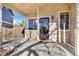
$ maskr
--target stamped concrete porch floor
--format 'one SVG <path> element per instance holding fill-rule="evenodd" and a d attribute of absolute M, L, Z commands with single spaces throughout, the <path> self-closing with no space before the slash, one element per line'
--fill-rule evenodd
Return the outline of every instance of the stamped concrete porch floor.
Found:
<path fill-rule="evenodd" d="M 31 40 L 27 39 L 27 41 L 24 37 L 23 39 L 17 40 L 17 43 L 16 41 L 12 41 L 5 43 L 6 42 L 2 43 L 2 47 L 9 46 L 10 50 L 11 51 L 7 52 L 5 56 L 71 56 L 73 55 L 69 52 L 59 44 L 58 43 L 54 43 L 49 41 L 45 41 Z"/>

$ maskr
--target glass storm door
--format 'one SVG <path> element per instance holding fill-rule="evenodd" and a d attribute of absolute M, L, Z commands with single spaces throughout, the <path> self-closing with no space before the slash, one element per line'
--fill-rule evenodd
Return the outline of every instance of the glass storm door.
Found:
<path fill-rule="evenodd" d="M 40 30 L 39 28 L 40 33 L 39 31 L 40 35 L 39 33 L 39 38 L 42 40 L 48 40 L 49 38 L 49 34 L 48 36 L 49 32 L 49 17 L 43 17 L 45 18 L 40 18 L 39 21 Z"/>

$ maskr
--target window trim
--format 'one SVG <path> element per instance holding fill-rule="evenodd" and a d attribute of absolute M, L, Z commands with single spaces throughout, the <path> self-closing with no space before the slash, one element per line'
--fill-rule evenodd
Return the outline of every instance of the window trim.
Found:
<path fill-rule="evenodd" d="M 59 26 L 58 26 L 60 29 L 60 13 L 69 12 L 69 29 L 65 29 L 65 31 L 71 31 L 70 30 L 70 11 L 59 11 L 58 14 L 58 22 Z M 59 31 L 64 31 L 64 30 L 59 29 L 61 30 Z"/>

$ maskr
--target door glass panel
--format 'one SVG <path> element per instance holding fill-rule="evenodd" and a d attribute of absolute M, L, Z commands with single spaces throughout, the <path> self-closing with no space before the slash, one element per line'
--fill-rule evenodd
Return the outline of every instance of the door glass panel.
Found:
<path fill-rule="evenodd" d="M 34 20 L 30 19 L 28 21 L 28 26 L 29 28 L 27 29 L 31 30 L 29 29 L 33 30 L 33 21 Z"/>
<path fill-rule="evenodd" d="M 31 30 L 36 30 L 37 28 L 37 24 L 35 19 L 29 19 L 28 22 L 28 29 Z"/>
<path fill-rule="evenodd" d="M 69 30 L 69 12 L 62 12 L 64 13 L 60 13 L 60 29 L 63 30 L 64 28 L 64 23 L 65 25 L 65 29 L 68 30 Z"/>
<path fill-rule="evenodd" d="M 64 26 L 64 15 L 60 15 L 60 20 L 61 18 L 60 23 L 60 29 L 63 30 Z"/>
<path fill-rule="evenodd" d="M 40 27 L 40 33 L 39 31 L 40 35 L 40 37 L 39 35 L 40 39 L 44 40 L 49 39 L 49 34 L 48 36 L 49 30 L 49 18 L 47 17 L 45 18 L 41 18 L 39 19 Z"/>

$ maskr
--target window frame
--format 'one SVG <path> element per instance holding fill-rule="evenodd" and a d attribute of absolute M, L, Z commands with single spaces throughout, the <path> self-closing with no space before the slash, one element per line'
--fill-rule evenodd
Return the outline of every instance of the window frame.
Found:
<path fill-rule="evenodd" d="M 27 26 L 27 30 L 37 30 L 37 28 L 35 29 L 29 29 L 29 20 L 31 19 L 36 20 L 38 19 L 32 18 L 28 18 L 27 20 L 27 24 L 26 24 Z M 37 24 L 37 23 L 36 22 L 36 24 Z"/>
<path fill-rule="evenodd" d="M 70 31 L 70 15 L 70 11 L 59 11 L 58 14 L 58 24 L 59 26 L 58 27 L 60 28 L 60 13 L 62 13 L 69 12 L 69 29 L 65 29 L 65 31 Z M 59 31 L 64 31 L 64 29 L 59 29 L 61 30 Z"/>

